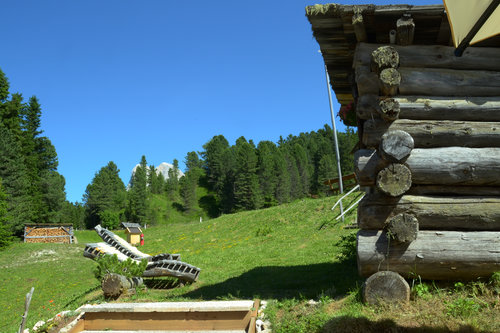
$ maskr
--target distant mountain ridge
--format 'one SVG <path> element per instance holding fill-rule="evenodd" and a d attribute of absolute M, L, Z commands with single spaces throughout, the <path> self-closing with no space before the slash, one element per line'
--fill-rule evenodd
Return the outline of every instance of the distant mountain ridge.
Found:
<path fill-rule="evenodd" d="M 156 167 L 155 168 L 156 173 L 157 175 L 161 174 L 164 178 L 165 180 L 169 178 L 168 171 L 171 169 L 173 169 L 173 165 L 169 163 L 165 162 L 162 162 L 161 164 Z M 130 189 L 132 181 L 133 178 L 137 168 L 141 165 L 140 164 L 136 164 L 132 170 L 130 179 L 127 185 L 127 190 Z M 178 170 L 178 178 L 181 178 L 185 174 L 180 170 Z M 149 168 L 147 168 L 146 172 L 149 173 Z"/>

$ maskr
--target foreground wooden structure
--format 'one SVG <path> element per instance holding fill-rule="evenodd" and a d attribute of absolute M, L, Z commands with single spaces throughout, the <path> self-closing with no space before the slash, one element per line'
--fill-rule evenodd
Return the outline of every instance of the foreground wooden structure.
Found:
<path fill-rule="evenodd" d="M 121 303 L 92 305 L 81 308 L 83 315 L 72 323 L 64 331 L 68 333 L 99 332 L 109 331 L 146 332 L 205 332 L 256 333 L 256 322 L 260 301 L 223 301 L 201 302 L 175 302 L 153 303 Z"/>
<path fill-rule="evenodd" d="M 406 277 L 453 280 L 488 277 L 500 268 L 500 35 L 466 49 L 462 57 L 456 57 L 451 42 L 450 28 L 443 5 L 423 6 L 399 5 L 382 6 L 366 5 L 359 6 L 328 4 L 307 7 L 306 14 L 312 26 L 313 34 L 320 46 L 335 94 L 341 105 L 354 105 L 361 148 L 355 154 L 355 169 L 357 181 L 368 192 L 358 208 L 358 273 L 366 277 L 383 270 L 396 272 Z"/>

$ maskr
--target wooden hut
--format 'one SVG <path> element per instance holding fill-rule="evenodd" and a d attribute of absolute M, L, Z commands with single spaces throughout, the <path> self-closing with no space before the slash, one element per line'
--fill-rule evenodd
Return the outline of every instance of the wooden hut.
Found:
<path fill-rule="evenodd" d="M 74 235 L 73 228 L 72 224 L 26 224 L 24 228 L 24 243 L 74 243 Z"/>
<path fill-rule="evenodd" d="M 423 6 L 397 5 L 380 6 L 327 4 L 306 7 L 306 14 L 320 48 L 338 101 L 343 106 L 350 105 L 357 118 L 360 148 L 355 154 L 355 169 L 357 181 L 368 193 L 358 207 L 357 257 L 359 273 L 367 278 L 380 271 L 396 272 L 405 277 L 454 280 L 487 277 L 500 269 L 500 35 L 466 49 L 462 57 L 455 57 L 447 15 L 442 5 Z"/>
<path fill-rule="evenodd" d="M 142 231 L 140 227 L 140 224 L 136 223 L 122 222 L 122 226 L 125 228 L 125 232 L 127 236 L 127 242 L 133 245 L 137 245 L 140 244 L 140 236 L 142 233 Z"/>

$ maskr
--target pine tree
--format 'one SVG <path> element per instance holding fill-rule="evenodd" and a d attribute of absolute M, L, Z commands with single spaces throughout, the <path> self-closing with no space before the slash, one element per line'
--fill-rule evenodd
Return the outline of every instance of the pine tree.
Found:
<path fill-rule="evenodd" d="M 0 251 L 4 249 L 11 243 L 13 239 L 11 229 L 8 227 L 7 196 L 3 191 L 2 182 L 0 178 Z"/>
<path fill-rule="evenodd" d="M 275 197 L 279 204 L 282 204 L 290 201 L 291 185 L 290 177 L 288 169 L 288 165 L 285 157 L 281 151 L 281 149 L 278 149 L 275 155 L 275 169 L 277 181 L 277 184 L 275 192 Z"/>
<path fill-rule="evenodd" d="M 87 227 L 92 228 L 98 224 L 102 224 L 102 217 L 105 211 L 117 213 L 122 216 L 125 209 L 126 201 L 126 195 L 125 186 L 119 175 L 119 170 L 114 162 L 110 161 L 105 167 L 103 167 L 97 172 L 92 181 L 87 187 L 83 197 L 86 216 L 86 223 Z"/>
<path fill-rule="evenodd" d="M 132 184 L 131 188 L 129 192 L 129 206 L 128 215 L 129 219 L 133 222 L 140 223 L 144 223 L 146 218 L 147 208 L 147 176 L 146 174 L 147 170 L 147 166 L 146 157 L 142 155 L 140 165 L 137 167 L 132 179 Z"/>
<path fill-rule="evenodd" d="M 237 139 L 235 147 L 235 162 L 234 197 L 234 206 L 236 210 L 247 210 L 259 208 L 261 205 L 261 199 L 258 179 L 257 176 L 257 155 L 255 149 L 243 136 Z"/>
<path fill-rule="evenodd" d="M 22 233 L 24 223 L 33 223 L 33 209 L 28 192 L 29 182 L 20 145 L 8 129 L 0 123 L 0 176 L 3 180 L 4 191 L 7 195 L 7 209 L 10 217 L 9 224 L 12 231 L 17 234 Z"/>
<path fill-rule="evenodd" d="M 277 204 L 275 195 L 278 179 L 276 176 L 275 165 L 275 155 L 277 152 L 277 147 L 272 141 L 261 141 L 258 145 L 257 153 L 258 157 L 258 168 L 257 172 L 264 203 L 264 207 L 269 207 Z"/>

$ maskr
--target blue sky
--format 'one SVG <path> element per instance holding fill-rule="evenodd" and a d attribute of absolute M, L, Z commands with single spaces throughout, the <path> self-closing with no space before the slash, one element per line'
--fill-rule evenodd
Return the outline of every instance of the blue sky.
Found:
<path fill-rule="evenodd" d="M 331 122 L 322 59 L 305 15 L 305 6 L 330 1 L 264 1 L 76 0 L 2 0 L 0 30 L 2 34 L 0 67 L 9 79 L 12 92 L 21 92 L 26 99 L 33 95 L 38 97 L 42 106 L 42 128 L 56 148 L 59 159 L 59 172 L 66 178 L 66 191 L 69 202 L 81 201 L 83 193 L 97 171 L 113 160 L 121 170 L 120 177 L 127 183 L 132 169 L 144 154 L 149 164 L 157 165 L 177 159 L 182 163 L 188 151 L 203 151 L 202 146 L 215 135 L 223 134 L 232 145 L 240 135 L 258 142 L 262 140 L 278 141 L 279 136 L 316 130 Z M 376 4 L 405 3 L 409 1 L 371 1 Z M 439 3 L 430 1 L 412 1 L 413 5 Z M 347 1 L 342 4 L 371 2 Z M 338 131 L 345 129 L 337 121 Z"/>

